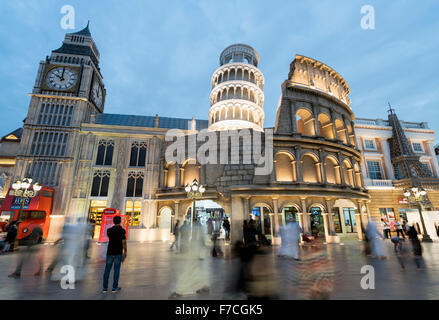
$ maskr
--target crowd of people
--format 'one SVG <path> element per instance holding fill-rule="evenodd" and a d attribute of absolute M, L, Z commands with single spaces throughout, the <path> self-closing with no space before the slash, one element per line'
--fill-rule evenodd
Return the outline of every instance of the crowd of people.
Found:
<path fill-rule="evenodd" d="M 172 229 L 174 237 L 169 249 L 177 254 L 172 261 L 175 268 L 173 288 L 169 298 L 174 299 L 192 295 L 209 294 L 211 287 L 211 277 L 209 272 L 213 258 L 221 258 L 230 259 L 234 270 L 226 275 L 224 293 L 224 298 L 272 299 L 296 297 L 307 299 L 329 299 L 337 276 L 333 266 L 333 262 L 327 255 L 323 243 L 306 234 L 294 217 L 278 229 L 281 242 L 280 247 L 272 247 L 271 242 L 263 233 L 257 220 L 252 216 L 242 224 L 242 238 L 232 244 L 230 240 L 231 222 L 227 216 L 220 220 L 208 219 L 204 225 L 199 219 L 176 221 Z M 403 221 L 392 224 L 397 234 L 392 237 L 388 221 L 381 219 L 383 234 L 378 229 L 374 221 L 369 220 L 366 226 L 362 226 L 363 236 L 363 253 L 371 258 L 384 259 L 389 257 L 386 240 L 391 240 L 396 258 L 403 271 L 406 267 L 406 261 L 411 255 L 418 269 L 423 268 L 422 255 L 422 247 L 415 225 Z M 95 232 L 95 220 L 90 220 L 86 223 L 80 219 L 67 219 L 63 231 L 63 236 L 56 244 L 57 251 L 45 272 L 51 276 L 57 266 L 68 264 L 75 267 L 77 278 L 81 277 L 81 270 L 86 273 L 86 262 L 89 257 L 89 248 Z M 102 281 L 102 293 L 108 293 L 110 273 L 113 269 L 112 293 L 120 292 L 119 280 L 121 267 L 127 256 L 126 232 L 122 226 L 120 215 L 113 218 L 113 226 L 106 231 L 108 238 L 105 265 Z M 38 241 L 33 241 L 21 252 L 14 272 L 8 276 L 20 279 L 23 265 L 32 259 L 37 251 Z M 6 234 L 3 244 L 2 253 L 13 251 L 19 223 L 13 221 L 4 225 L 2 229 Z M 38 257 L 35 275 L 41 275 L 43 263 Z M 228 244 L 232 250 L 225 250 Z"/>

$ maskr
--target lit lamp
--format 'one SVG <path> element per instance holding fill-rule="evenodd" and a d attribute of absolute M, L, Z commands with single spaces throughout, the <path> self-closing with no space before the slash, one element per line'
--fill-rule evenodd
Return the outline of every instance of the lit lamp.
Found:
<path fill-rule="evenodd" d="M 205 188 L 203 185 L 199 185 L 197 179 L 194 179 L 192 183 L 185 186 L 185 190 L 187 194 L 187 197 L 193 200 L 192 206 L 191 219 L 190 224 L 191 222 L 191 239 L 192 237 L 192 227 L 195 214 L 195 208 L 196 200 L 202 198 L 204 191 L 205 193 Z"/>
<path fill-rule="evenodd" d="M 36 182 L 32 185 L 32 178 L 25 178 L 21 181 L 17 181 L 11 185 L 13 190 L 12 193 L 15 197 L 20 197 L 20 206 L 18 215 L 16 220 L 17 224 L 17 236 L 14 243 L 14 250 L 18 248 L 18 241 L 19 223 L 21 218 L 24 205 L 25 198 L 31 198 L 35 197 L 42 187 Z"/>
<path fill-rule="evenodd" d="M 415 205 L 418 209 L 420 217 L 423 230 L 422 241 L 425 242 L 432 242 L 432 240 L 428 234 L 427 234 L 424 220 L 422 214 L 422 205 L 428 201 L 427 194 L 427 192 L 422 188 L 413 187 L 408 189 L 404 190 L 404 195 L 408 200 L 410 204 Z"/>

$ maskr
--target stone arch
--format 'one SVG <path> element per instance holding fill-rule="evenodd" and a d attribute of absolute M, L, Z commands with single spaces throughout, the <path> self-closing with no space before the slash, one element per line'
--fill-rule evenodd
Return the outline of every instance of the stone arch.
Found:
<path fill-rule="evenodd" d="M 192 183 L 194 179 L 196 179 L 200 182 L 199 175 L 199 170 L 200 166 L 198 162 L 195 159 L 187 158 L 180 167 L 184 170 L 182 170 L 182 175 L 181 180 L 183 185 L 186 185 Z"/>
<path fill-rule="evenodd" d="M 321 135 L 328 139 L 334 140 L 333 125 L 330 116 L 326 113 L 323 112 L 318 115 L 318 121 L 320 132 Z"/>
<path fill-rule="evenodd" d="M 177 170 L 177 166 L 175 162 L 169 162 L 165 165 L 166 171 L 167 169 L 166 181 L 164 181 L 166 187 L 171 188 L 176 186 Z"/>
<path fill-rule="evenodd" d="M 356 146 L 354 133 L 353 132 L 352 126 L 350 124 L 346 124 L 346 126 L 348 134 L 349 141 L 351 145 Z"/>
<path fill-rule="evenodd" d="M 354 187 L 353 172 L 352 165 L 348 158 L 345 158 L 342 162 L 342 166 L 345 183 L 346 184 L 352 187 Z"/>
<path fill-rule="evenodd" d="M 303 182 L 307 182 L 314 183 L 318 183 L 321 181 L 320 176 L 319 163 L 319 159 L 314 153 L 310 152 L 307 152 L 302 155 L 301 161 Z"/>
<path fill-rule="evenodd" d="M 264 202 L 259 201 L 251 205 L 252 215 L 253 219 L 256 220 L 258 228 L 263 234 L 267 235 L 271 234 L 272 228 L 271 219 L 271 215 L 274 211 L 273 212 L 273 207 L 265 202 Z"/>
<path fill-rule="evenodd" d="M 312 115 L 312 112 L 306 108 L 300 107 L 296 112 L 297 131 L 302 134 L 304 135 L 311 136 L 315 136 L 314 121 L 314 119 Z"/>
<path fill-rule="evenodd" d="M 172 231 L 174 216 L 174 209 L 169 206 L 166 205 L 161 207 L 160 208 L 158 212 L 158 225 L 159 229 L 169 229 L 170 233 Z"/>
<path fill-rule="evenodd" d="M 341 119 L 337 119 L 336 118 L 335 123 L 338 139 L 341 140 L 344 144 L 348 144 L 346 129 L 342 120 Z"/>
<path fill-rule="evenodd" d="M 341 184 L 340 167 L 338 161 L 335 156 L 329 155 L 325 157 L 325 165 L 326 179 L 328 183 L 339 184 Z"/>
<path fill-rule="evenodd" d="M 287 182 L 292 182 L 296 180 L 296 165 L 294 156 L 288 151 L 278 151 L 275 156 L 275 165 L 276 181 Z"/>

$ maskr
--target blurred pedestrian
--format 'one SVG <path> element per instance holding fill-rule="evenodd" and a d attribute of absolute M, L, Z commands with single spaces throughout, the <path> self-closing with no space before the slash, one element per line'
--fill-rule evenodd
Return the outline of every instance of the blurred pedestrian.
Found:
<path fill-rule="evenodd" d="M 187 220 L 185 220 L 179 231 L 180 237 L 180 252 L 183 253 L 187 251 L 189 247 L 190 233 L 190 228 L 189 224 Z"/>
<path fill-rule="evenodd" d="M 223 227 L 225 231 L 225 240 L 228 241 L 230 240 L 230 223 L 227 216 L 226 218 L 225 216 L 223 223 Z"/>
<path fill-rule="evenodd" d="M 391 238 L 390 237 L 390 225 L 387 220 L 386 220 L 383 218 L 381 218 L 381 222 L 384 234 L 384 237 L 387 239 Z"/>
<path fill-rule="evenodd" d="M 283 256 L 297 260 L 299 260 L 299 248 L 300 236 L 303 231 L 300 226 L 296 221 L 295 217 L 293 217 L 293 220 L 287 222 L 286 226 L 280 227 L 280 234 L 282 242 L 281 247 L 279 251 L 279 256 Z"/>
<path fill-rule="evenodd" d="M 18 234 L 17 221 L 12 221 L 8 226 L 7 230 L 7 234 L 4 241 L 4 245 L 2 251 L 4 253 L 9 251 L 13 251 L 14 247 L 15 240 Z"/>
<path fill-rule="evenodd" d="M 391 240 L 394 245 L 394 251 L 398 261 L 401 267 L 401 270 L 404 271 L 405 269 L 405 264 L 404 262 L 406 254 L 406 250 L 404 246 L 404 238 L 402 238 L 398 236 L 394 237 L 393 236 Z"/>
<path fill-rule="evenodd" d="M 19 261 L 14 272 L 7 277 L 16 278 L 20 278 L 23 265 L 29 261 L 33 260 L 33 255 L 38 251 L 39 245 L 38 247 L 39 241 L 39 233 L 35 232 L 31 232 L 29 236 L 27 237 L 25 242 L 27 246 L 25 250 L 20 253 Z M 37 276 L 41 274 L 42 265 L 42 261 L 37 261 L 38 268 L 35 274 Z"/>
<path fill-rule="evenodd" d="M 384 248 L 382 244 L 381 239 L 384 239 L 383 235 L 379 232 L 374 222 L 373 221 L 369 221 L 366 230 L 366 236 L 367 236 L 370 243 L 371 249 L 371 253 L 372 257 L 377 257 L 375 258 L 382 259 L 387 257 L 386 252 L 385 254 Z"/>
<path fill-rule="evenodd" d="M 397 220 L 396 222 L 395 220 L 394 227 L 396 228 L 397 236 L 400 236 L 400 234 L 402 238 L 405 239 L 405 234 L 404 236 L 403 228 L 400 222 Z"/>
<path fill-rule="evenodd" d="M 416 266 L 419 271 L 422 267 L 421 266 L 422 254 L 422 247 L 418 237 L 418 233 L 415 227 L 411 225 L 408 232 L 408 236 L 412 245 L 412 250 Z"/>
<path fill-rule="evenodd" d="M 107 250 L 106 264 L 104 273 L 103 282 L 103 293 L 106 293 L 108 290 L 108 285 L 109 277 L 111 270 L 114 264 L 114 271 L 113 280 L 112 293 L 118 293 L 121 289 L 118 284 L 119 280 L 120 272 L 120 268 L 122 263 L 127 258 L 127 254 L 126 231 L 122 228 L 121 223 L 121 217 L 117 214 L 113 219 L 114 226 L 113 226 L 107 230 L 107 235 L 109 239 Z"/>
<path fill-rule="evenodd" d="M 180 225 L 180 221 L 181 220 L 177 219 L 176 223 L 175 223 L 173 232 L 174 236 L 174 240 L 170 247 L 170 250 L 173 250 L 174 245 L 176 248 L 176 252 L 180 251 L 179 250 L 179 239 Z"/>
<path fill-rule="evenodd" d="M 86 259 L 90 259 L 88 252 L 92 241 L 93 241 L 95 230 L 95 220 L 93 219 L 89 219 L 89 222 L 87 226 L 87 237 L 84 242 L 85 246 L 84 250 L 85 252 L 85 257 Z"/>

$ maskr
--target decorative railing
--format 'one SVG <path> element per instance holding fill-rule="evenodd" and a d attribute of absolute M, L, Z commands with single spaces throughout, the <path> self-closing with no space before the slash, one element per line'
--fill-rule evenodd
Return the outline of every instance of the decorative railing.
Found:
<path fill-rule="evenodd" d="M 384 126 L 390 126 L 389 120 L 377 119 L 356 118 L 354 121 L 355 124 L 363 125 Z M 428 126 L 426 122 L 410 122 L 400 121 L 402 127 L 405 128 L 424 129 L 428 129 Z"/>

